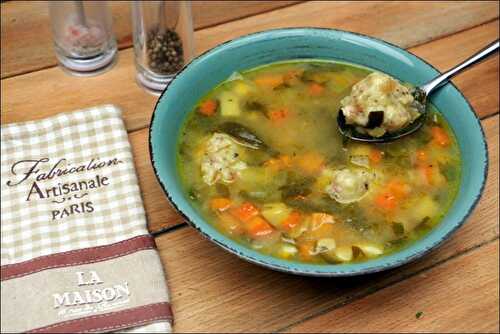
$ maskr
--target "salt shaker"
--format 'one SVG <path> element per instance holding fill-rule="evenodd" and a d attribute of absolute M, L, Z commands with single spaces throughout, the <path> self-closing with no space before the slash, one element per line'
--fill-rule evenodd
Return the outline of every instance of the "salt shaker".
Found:
<path fill-rule="evenodd" d="M 112 65 L 117 53 L 117 47 L 114 35 L 112 31 L 112 17 L 106 1 L 49 1 L 49 9 L 56 57 L 62 66 L 74 74 L 78 74 L 82 75 L 99 73 L 108 68 Z"/>
<path fill-rule="evenodd" d="M 181 68 L 190 61 L 194 53 L 193 36 L 193 28 L 191 12 L 191 6 L 189 1 L 133 1 L 132 8 L 132 17 L 134 46 L 136 70 L 136 76 L 138 83 L 154 94 L 158 95 Z"/>

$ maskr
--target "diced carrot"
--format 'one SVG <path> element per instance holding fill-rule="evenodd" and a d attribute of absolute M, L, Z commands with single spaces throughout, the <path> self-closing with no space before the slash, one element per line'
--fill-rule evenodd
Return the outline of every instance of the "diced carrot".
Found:
<path fill-rule="evenodd" d="M 417 150 L 416 153 L 416 160 L 418 165 L 420 165 L 424 164 L 428 161 L 427 152 L 424 150 Z"/>
<path fill-rule="evenodd" d="M 271 110 L 268 114 L 269 119 L 273 122 L 276 123 L 277 123 L 283 120 L 288 117 L 289 113 L 289 110 L 286 108 L 283 108 L 279 109 Z"/>
<path fill-rule="evenodd" d="M 291 165 L 291 157 L 287 155 L 280 155 L 279 159 L 284 167 L 290 167 Z"/>
<path fill-rule="evenodd" d="M 235 217 L 241 221 L 243 222 L 247 222 L 251 219 L 259 214 L 259 210 L 251 203 L 250 202 L 246 202 L 241 205 L 232 209 L 231 209 L 230 213 Z"/>
<path fill-rule="evenodd" d="M 447 147 L 450 143 L 450 139 L 448 135 L 443 128 L 436 126 L 435 126 L 431 128 L 431 132 L 434 140 L 434 142 L 443 147 Z"/>
<path fill-rule="evenodd" d="M 220 197 L 218 198 L 213 198 L 210 202 L 210 206 L 212 210 L 217 211 L 224 211 L 228 209 L 231 205 L 232 201 L 228 198 Z"/>
<path fill-rule="evenodd" d="M 290 71 L 284 74 L 283 78 L 284 82 L 289 84 L 293 82 L 292 81 L 296 80 L 300 76 L 301 76 L 304 71 L 303 70 L 299 70 L 295 69 L 294 70 L 290 70 Z"/>
<path fill-rule="evenodd" d="M 318 227 L 323 224 L 328 223 L 334 223 L 334 218 L 332 215 L 325 213 L 313 213 L 311 216 L 313 228 L 316 226 L 317 227 Z"/>
<path fill-rule="evenodd" d="M 315 239 L 319 239 L 327 237 L 332 237 L 334 230 L 334 226 L 335 220 L 333 216 L 329 214 L 323 213 L 313 213 L 311 216 L 311 223 L 309 235 Z"/>
<path fill-rule="evenodd" d="M 369 155 L 369 159 L 372 164 L 377 164 L 381 161 L 383 156 L 383 152 L 375 148 L 372 148 L 370 151 Z"/>
<path fill-rule="evenodd" d="M 375 198 L 375 204 L 381 209 L 388 211 L 392 211 L 398 206 L 399 202 L 405 198 L 410 194 L 411 190 L 410 186 L 405 182 L 397 178 L 392 180 L 387 184 L 385 188 L 386 190 Z"/>
<path fill-rule="evenodd" d="M 219 217 L 218 223 L 221 228 L 226 232 L 232 235 L 240 235 L 244 233 L 245 231 L 243 227 L 243 224 L 233 217 L 233 216 L 226 212 L 223 212 L 218 214 L 218 219 Z"/>
<path fill-rule="evenodd" d="M 304 172 L 308 174 L 315 174 L 321 171 L 324 166 L 324 160 L 323 156 L 316 152 L 309 152 L 302 155 L 296 156 L 295 161 L 296 165 Z"/>
<path fill-rule="evenodd" d="M 268 160 L 264 163 L 264 166 L 268 167 L 274 171 L 277 171 L 291 166 L 291 160 L 289 156 L 285 155 L 281 155 L 280 157 L 276 158 L 272 158 Z"/>
<path fill-rule="evenodd" d="M 303 195 L 297 195 L 293 197 L 292 198 L 292 199 L 300 201 L 303 201 L 307 199 L 307 197 Z"/>
<path fill-rule="evenodd" d="M 217 100 L 211 99 L 207 99 L 200 104 L 198 111 L 202 114 L 206 116 L 213 116 L 215 113 L 218 105 Z"/>
<path fill-rule="evenodd" d="M 433 185 L 435 180 L 436 172 L 436 171 L 435 167 L 431 164 L 426 151 L 422 150 L 417 150 L 416 154 L 416 158 L 417 162 L 416 165 L 427 185 Z"/>
<path fill-rule="evenodd" d="M 297 211 L 292 211 L 288 216 L 288 217 L 284 219 L 281 223 L 282 228 L 287 231 L 291 230 L 293 228 L 299 224 L 302 218 L 302 215 Z"/>
<path fill-rule="evenodd" d="M 311 258 L 312 256 L 314 251 L 315 243 L 314 241 L 307 241 L 300 243 L 298 246 L 299 254 L 302 260 L 307 260 Z"/>
<path fill-rule="evenodd" d="M 379 208 L 384 210 L 387 211 L 391 211 L 395 209 L 398 203 L 397 199 L 396 198 L 392 193 L 388 192 L 384 192 L 376 197 L 375 199 L 375 203 Z"/>
<path fill-rule="evenodd" d="M 425 179 L 428 185 L 432 185 L 434 182 L 434 166 L 429 164 L 427 164 L 419 167 L 420 172 L 421 172 Z"/>
<path fill-rule="evenodd" d="M 322 95 L 324 91 L 325 87 L 315 82 L 314 82 L 309 85 L 309 94 L 316 97 Z"/>
<path fill-rule="evenodd" d="M 428 183 L 432 185 L 434 182 L 433 183 L 434 177 L 434 167 L 431 165 L 427 165 L 429 166 L 424 167 L 425 175 Z"/>
<path fill-rule="evenodd" d="M 409 185 L 406 183 L 398 179 L 394 179 L 388 183 L 386 188 L 389 192 L 393 194 L 396 199 L 400 199 L 404 198 L 409 194 L 411 190 Z"/>
<path fill-rule="evenodd" d="M 277 171 L 281 169 L 282 168 L 282 164 L 280 160 L 275 158 L 272 158 L 268 160 L 264 163 L 264 166 L 269 168 L 274 171 Z"/>
<path fill-rule="evenodd" d="M 245 228 L 247 232 L 250 237 L 255 238 L 262 237 L 270 234 L 274 231 L 272 227 L 265 219 L 260 216 L 256 216 L 252 218 L 246 223 Z"/>
<path fill-rule="evenodd" d="M 283 82 L 283 76 L 281 75 L 273 74 L 275 75 L 271 75 L 261 76 L 254 79 L 254 82 L 259 86 L 267 88 L 274 88 L 282 84 Z"/>

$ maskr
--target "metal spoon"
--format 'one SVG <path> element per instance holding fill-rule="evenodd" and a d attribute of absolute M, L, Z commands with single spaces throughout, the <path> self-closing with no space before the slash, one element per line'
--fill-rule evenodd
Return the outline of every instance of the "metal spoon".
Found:
<path fill-rule="evenodd" d="M 453 77 L 464 70 L 484 60 L 495 53 L 499 50 L 499 41 L 497 40 L 463 62 L 425 84 L 419 87 L 416 87 L 412 93 L 417 103 L 417 108 L 421 114 L 417 119 L 406 127 L 396 132 L 386 132 L 382 137 L 373 137 L 367 134 L 362 133 L 356 130 L 356 125 L 347 124 L 344 116 L 342 110 L 339 110 L 337 118 L 338 127 L 342 135 L 356 141 L 371 142 L 375 143 L 388 142 L 395 140 L 415 132 L 421 128 L 424 122 L 427 111 L 426 105 L 428 96 L 436 90 L 445 84 Z"/>

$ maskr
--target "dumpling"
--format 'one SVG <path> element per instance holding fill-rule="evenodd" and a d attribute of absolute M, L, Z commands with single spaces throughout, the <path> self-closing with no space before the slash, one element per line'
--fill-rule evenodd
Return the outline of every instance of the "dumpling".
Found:
<path fill-rule="evenodd" d="M 247 164 L 239 158 L 238 146 L 229 135 L 221 133 L 214 133 L 207 142 L 205 152 L 201 164 L 201 169 L 204 182 L 209 185 L 212 185 L 218 182 L 231 183 L 235 181 L 239 171 L 247 168 Z"/>
<path fill-rule="evenodd" d="M 342 204 L 347 204 L 361 200 L 368 192 L 370 187 L 370 183 L 375 177 L 374 173 L 365 170 L 344 168 L 339 170 L 330 171 L 331 176 L 331 180 L 325 188 L 326 193 L 333 199 Z"/>
<path fill-rule="evenodd" d="M 397 80 L 385 74 L 378 72 L 374 72 L 354 85 L 350 95 L 342 99 L 341 104 L 342 111 L 348 124 L 352 124 L 367 128 L 369 133 L 379 131 L 382 135 L 386 131 L 396 131 L 403 128 L 420 116 L 417 106 L 409 88 L 403 85 Z M 370 118 L 376 115 L 372 120 Z"/>

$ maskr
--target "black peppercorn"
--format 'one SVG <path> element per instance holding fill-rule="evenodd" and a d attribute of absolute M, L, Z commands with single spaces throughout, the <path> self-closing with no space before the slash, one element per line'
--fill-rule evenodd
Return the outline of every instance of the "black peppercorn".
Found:
<path fill-rule="evenodd" d="M 176 72 L 184 65 L 182 42 L 178 34 L 174 31 L 168 28 L 162 29 L 156 27 L 148 31 L 146 43 L 148 60 L 148 64 L 151 70 L 159 74 L 171 74 Z"/>

